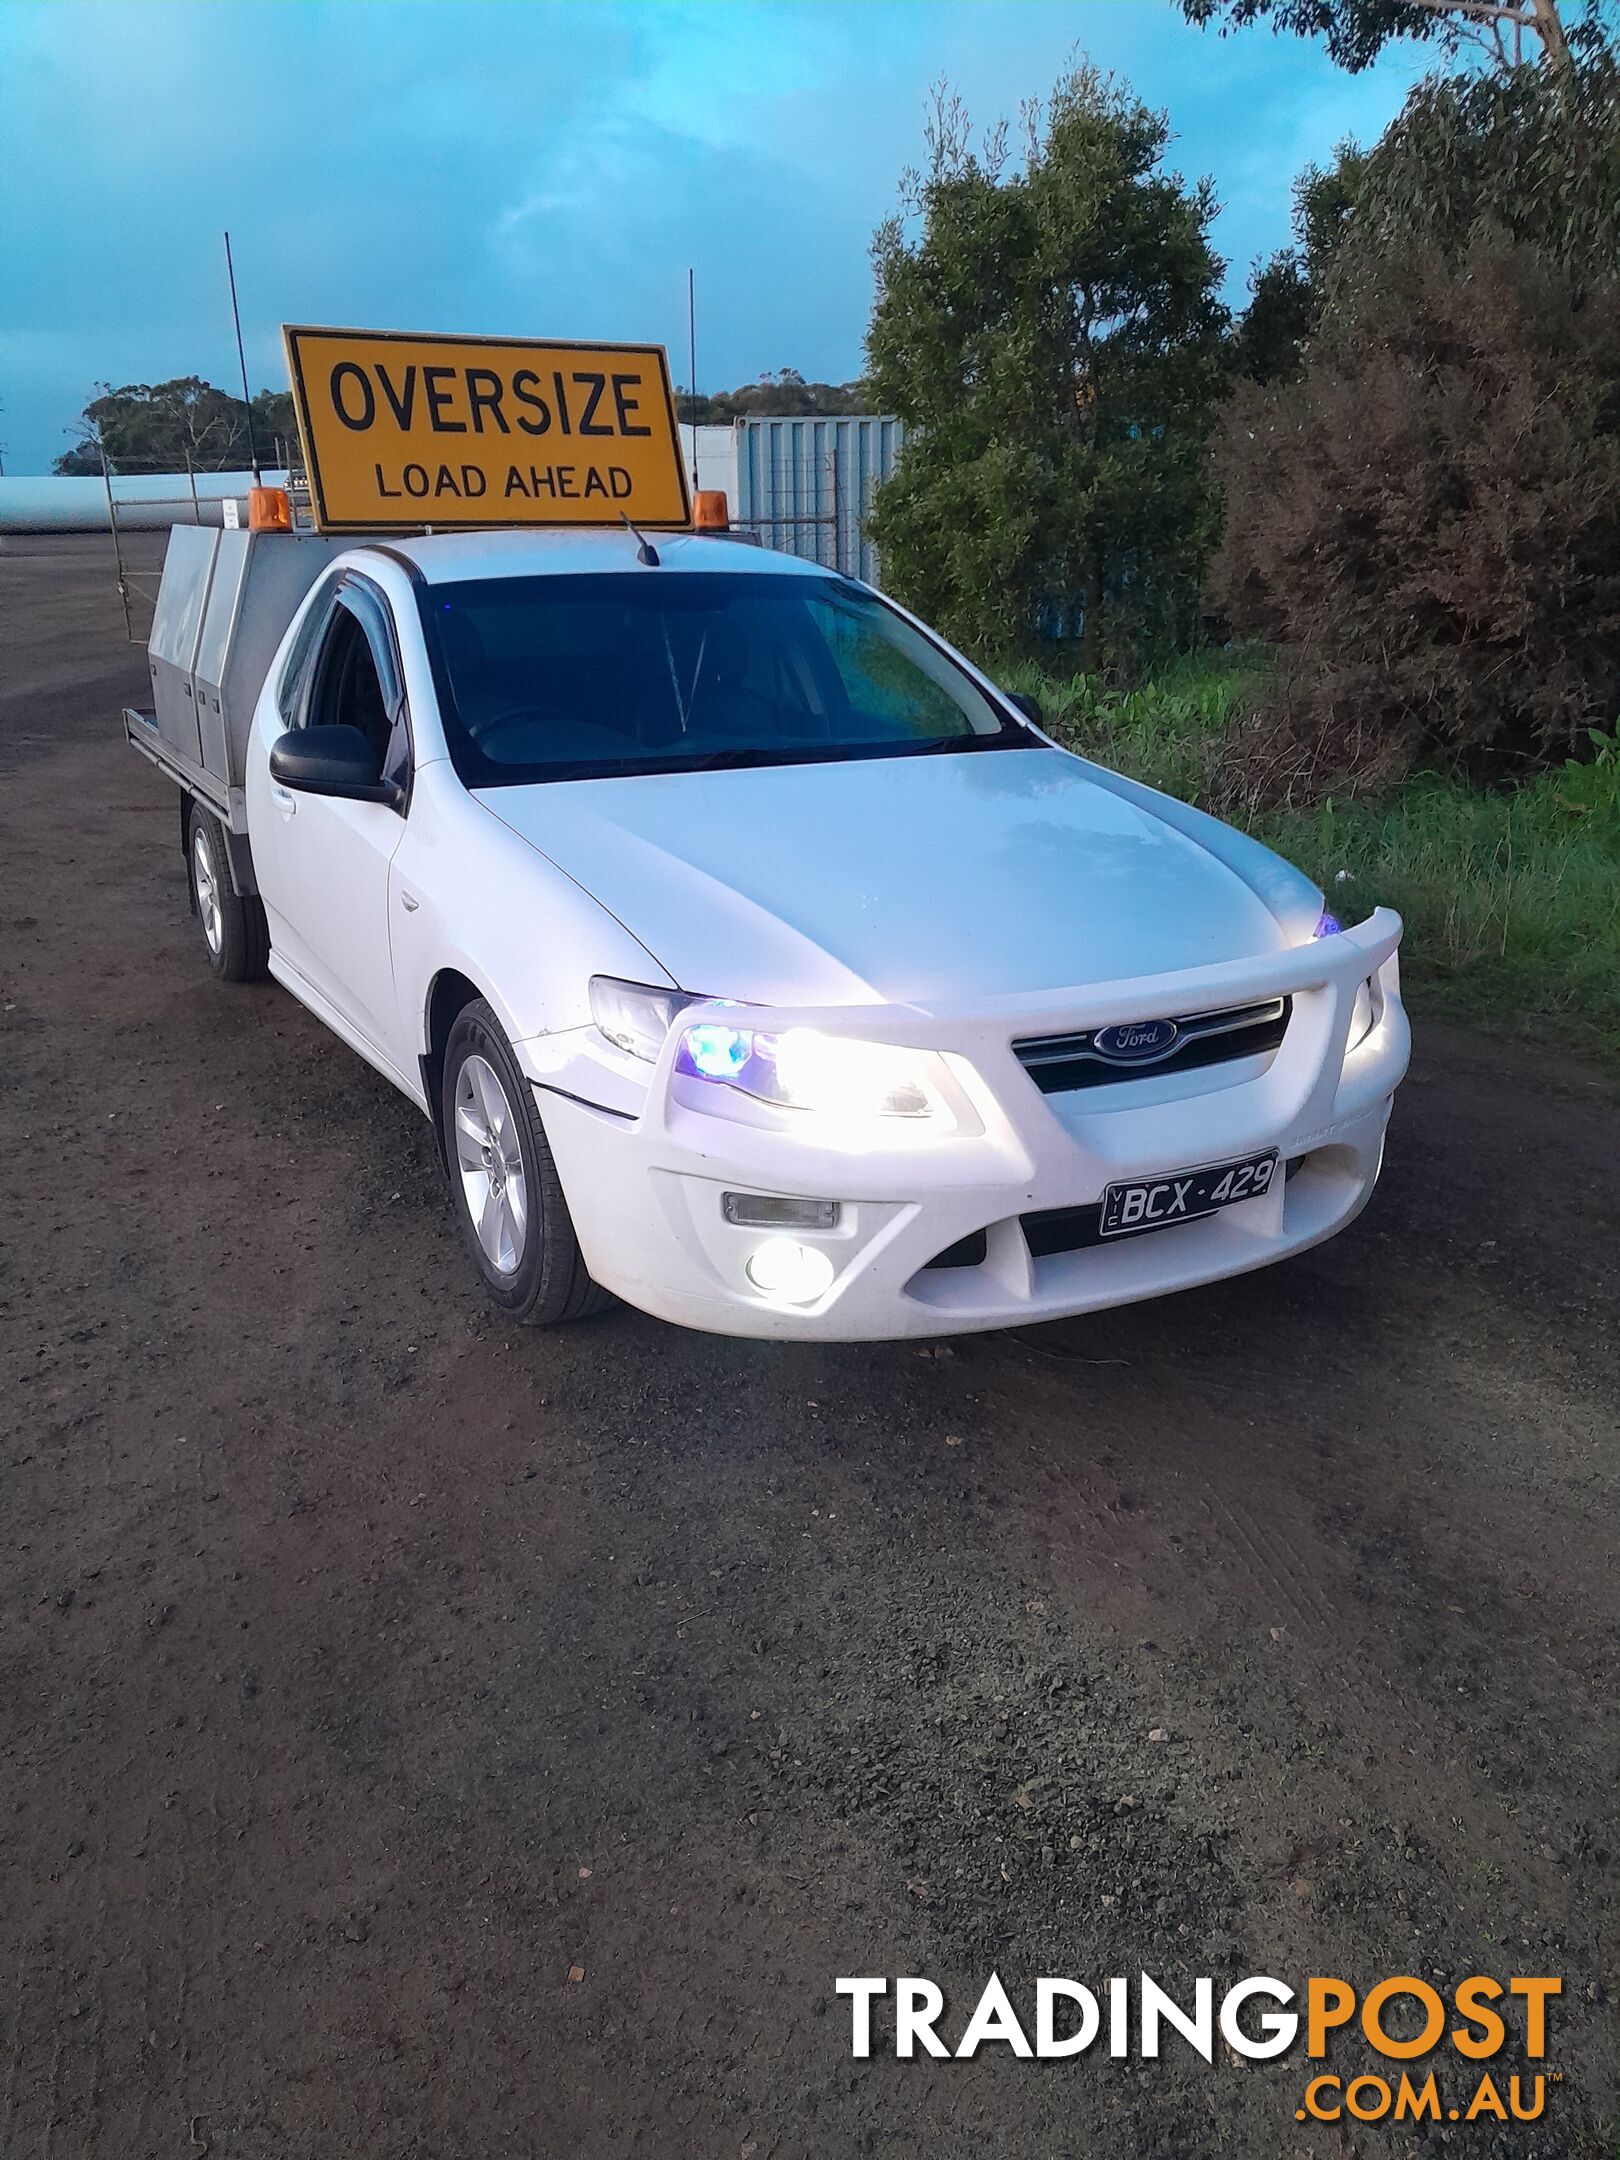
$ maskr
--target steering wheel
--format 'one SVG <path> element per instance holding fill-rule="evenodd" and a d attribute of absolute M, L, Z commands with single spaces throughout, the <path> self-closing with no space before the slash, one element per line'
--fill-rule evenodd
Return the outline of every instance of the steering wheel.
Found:
<path fill-rule="evenodd" d="M 531 760 L 534 744 L 526 731 L 538 725 L 557 730 L 559 741 L 546 747 L 561 760 L 576 757 L 625 757 L 635 747 L 622 733 L 597 723 L 575 719 L 556 706 L 532 703 L 512 706 L 470 730 L 476 747 L 495 762 L 523 763 Z M 500 738 L 510 737 L 503 751 Z"/>

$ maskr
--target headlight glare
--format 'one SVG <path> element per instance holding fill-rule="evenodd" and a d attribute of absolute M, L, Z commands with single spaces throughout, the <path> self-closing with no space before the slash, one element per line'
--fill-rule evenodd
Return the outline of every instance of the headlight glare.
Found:
<path fill-rule="evenodd" d="M 770 1237 L 760 1244 L 748 1260 L 743 1271 L 757 1290 L 791 1304 L 808 1304 L 821 1297 L 834 1281 L 835 1269 L 831 1258 L 824 1252 L 783 1237 Z"/>
<path fill-rule="evenodd" d="M 681 1051 L 698 1074 L 707 1079 L 730 1081 L 744 1068 L 753 1052 L 753 1031 L 720 1024 L 709 1023 L 695 1026 L 686 1031 Z"/>
<path fill-rule="evenodd" d="M 926 1120 L 953 1125 L 942 1084 L 943 1065 L 935 1053 L 826 1034 L 803 1027 L 778 1033 L 718 1023 L 700 1023 L 685 1029 L 677 1052 L 676 1071 L 723 1085 L 776 1107 L 823 1114 L 859 1124 L 874 1119 Z"/>

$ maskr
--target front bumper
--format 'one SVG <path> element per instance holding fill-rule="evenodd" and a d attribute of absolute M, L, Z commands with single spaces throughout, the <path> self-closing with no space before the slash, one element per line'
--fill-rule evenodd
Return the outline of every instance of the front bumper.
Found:
<path fill-rule="evenodd" d="M 590 1273 L 633 1305 L 673 1322 L 725 1334 L 829 1340 L 893 1339 L 1027 1324 L 1142 1299 L 1260 1267 L 1326 1239 L 1361 1211 L 1377 1178 L 1393 1092 L 1406 1068 L 1411 1038 L 1398 984 L 1399 918 L 1382 910 L 1356 929 L 1254 960 L 959 1010 L 881 1006 L 748 1015 L 759 1028 L 805 1027 L 943 1052 L 971 1112 L 958 1131 L 938 1137 L 913 1127 L 842 1141 L 812 1115 L 747 1108 L 740 1118 L 704 1110 L 712 1084 L 675 1078 L 673 1036 L 638 1101 L 578 1037 L 542 1037 L 516 1047 L 531 1078 Z M 1288 1029 L 1276 1050 L 1197 1072 L 1133 1075 L 1073 1094 L 1042 1095 L 1012 1045 L 1065 1030 L 1224 1008 L 1280 996 L 1292 1000 Z M 1095 1205 L 1107 1184 L 1241 1158 L 1274 1146 L 1287 1168 L 1262 1195 L 1197 1222 L 1038 1256 L 1023 1228 L 1024 1216 Z M 723 1192 L 824 1198 L 841 1203 L 836 1228 L 790 1234 L 825 1252 L 835 1269 L 831 1287 L 809 1304 L 790 1304 L 756 1290 L 744 1267 L 766 1233 L 725 1220 Z M 1372 979 L 1376 1021 L 1354 1050 L 1345 1051 L 1357 990 Z M 931 1266 L 941 1253 L 983 1232 L 983 1256 L 966 1265 Z"/>

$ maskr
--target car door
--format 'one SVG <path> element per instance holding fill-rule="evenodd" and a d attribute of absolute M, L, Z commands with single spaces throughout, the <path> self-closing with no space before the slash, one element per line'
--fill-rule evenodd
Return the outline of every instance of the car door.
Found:
<path fill-rule="evenodd" d="M 278 699 L 265 699 L 258 719 L 266 736 L 250 777 L 249 812 L 257 879 L 270 923 L 273 965 L 294 977 L 289 986 L 330 1007 L 333 1020 L 392 1075 L 403 1077 L 411 1070 L 394 987 L 388 918 L 389 867 L 405 833 L 412 777 L 411 737 L 396 633 L 387 599 L 369 579 L 345 571 L 329 595 L 316 597 L 312 632 L 295 640 Z M 398 786 L 398 803 L 353 802 L 284 788 L 268 773 L 268 744 L 282 728 L 336 724 L 359 727 L 377 750 L 379 772 Z"/>

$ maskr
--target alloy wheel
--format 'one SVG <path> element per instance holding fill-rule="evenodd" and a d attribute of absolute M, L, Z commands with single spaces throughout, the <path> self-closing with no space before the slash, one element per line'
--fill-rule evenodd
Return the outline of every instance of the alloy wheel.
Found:
<path fill-rule="evenodd" d="M 210 952 L 216 956 L 221 953 L 223 941 L 223 912 L 217 872 L 206 833 L 200 826 L 194 832 L 192 842 L 194 884 L 199 917 Z"/>
<path fill-rule="evenodd" d="M 456 1079 L 454 1117 L 457 1164 L 465 1203 L 486 1260 L 501 1275 L 513 1275 L 521 1264 L 527 1240 L 529 1217 L 527 1183 L 514 1112 L 495 1068 L 476 1051 L 463 1061 Z"/>

